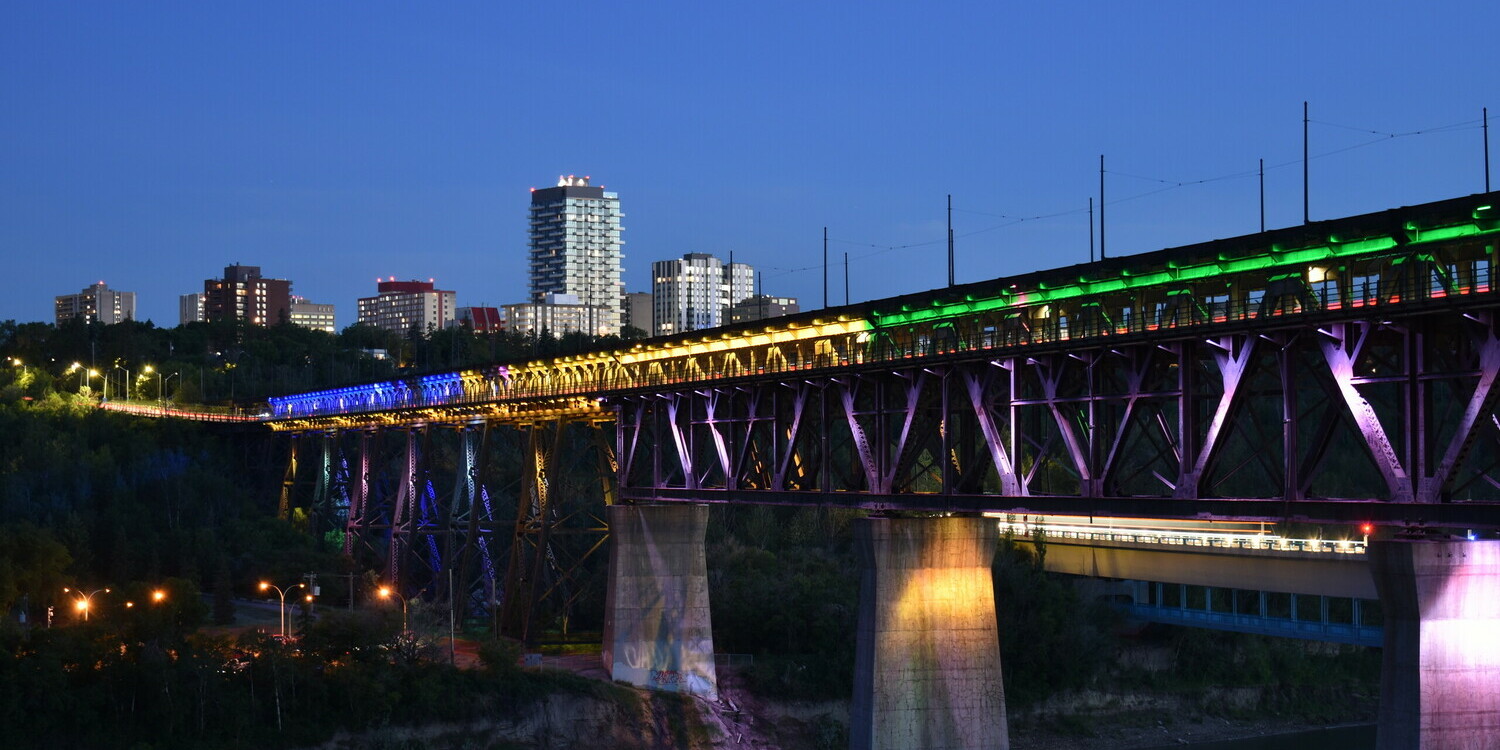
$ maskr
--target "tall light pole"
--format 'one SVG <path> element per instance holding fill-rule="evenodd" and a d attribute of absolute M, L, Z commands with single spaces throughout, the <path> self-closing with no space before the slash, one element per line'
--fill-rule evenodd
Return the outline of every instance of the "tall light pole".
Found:
<path fill-rule="evenodd" d="M 85 382 L 94 377 L 98 377 L 99 374 L 97 370 L 90 368 L 86 368 L 79 362 L 73 362 L 66 371 L 69 375 L 75 371 L 79 373 L 79 385 L 78 389 L 81 396 Z"/>
<path fill-rule="evenodd" d="M 91 601 L 94 596 L 101 593 L 110 593 L 111 589 L 105 588 L 95 590 L 86 594 L 80 590 L 75 590 L 64 586 L 63 591 L 72 595 L 75 601 L 75 609 L 82 613 L 85 622 L 89 621 L 89 614 L 91 607 Z"/>
<path fill-rule="evenodd" d="M 277 591 L 280 597 L 280 605 L 279 609 L 281 638 L 283 642 L 287 639 L 286 627 L 286 616 L 285 611 L 286 595 L 289 591 L 305 587 L 305 583 L 299 583 L 294 586 L 289 586 L 284 589 L 264 581 L 259 584 L 260 591 L 264 592 L 269 589 L 273 589 Z"/>
<path fill-rule="evenodd" d="M 151 365 L 146 365 L 141 372 L 145 375 L 156 374 L 158 381 L 158 403 L 164 402 L 164 384 L 172 378 L 180 375 L 180 373 L 174 373 L 170 375 L 165 375 L 165 378 L 163 372 Z"/>
<path fill-rule="evenodd" d="M 122 370 L 126 376 L 124 380 L 124 400 L 130 400 L 130 388 L 131 382 L 130 378 L 131 372 L 129 368 L 116 364 L 113 369 Z"/>
<path fill-rule="evenodd" d="M 378 588 L 378 594 L 383 598 L 389 598 L 393 596 L 399 599 L 402 605 L 403 621 L 402 633 L 406 633 L 407 629 L 408 600 L 389 587 L 383 587 Z"/>

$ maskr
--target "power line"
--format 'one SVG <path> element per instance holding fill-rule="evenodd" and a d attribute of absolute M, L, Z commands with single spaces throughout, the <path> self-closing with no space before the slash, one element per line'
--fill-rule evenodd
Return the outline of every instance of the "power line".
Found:
<path fill-rule="evenodd" d="M 1106 174 L 1157 183 L 1162 187 L 1109 200 L 1108 205 L 1118 205 L 1182 188 L 1251 177 L 1263 177 L 1265 171 L 1282 169 L 1303 164 L 1303 159 L 1295 158 L 1261 167 L 1192 180 L 1179 180 L 1129 173 L 1111 169 L 1104 170 Z M 1310 119 L 1308 123 L 1375 135 L 1380 137 L 1358 143 L 1310 155 L 1309 160 L 1326 158 L 1401 138 L 1457 132 L 1480 129 L 1482 120 L 1475 119 L 1409 131 L 1391 132 Z M 1087 207 L 1023 216 L 988 212 L 954 207 L 953 211 L 1007 220 L 969 232 L 953 235 L 955 239 L 976 236 L 1025 223 L 1087 213 Z M 934 246 L 948 242 L 946 237 L 934 240 L 891 245 L 873 242 L 827 237 L 828 242 L 857 247 L 870 248 L 872 252 L 851 256 L 850 260 L 859 260 L 895 251 Z M 776 272 L 773 277 L 826 268 L 826 263 L 792 268 L 763 267 Z M 1100 211 L 1104 204 L 1101 200 Z"/>

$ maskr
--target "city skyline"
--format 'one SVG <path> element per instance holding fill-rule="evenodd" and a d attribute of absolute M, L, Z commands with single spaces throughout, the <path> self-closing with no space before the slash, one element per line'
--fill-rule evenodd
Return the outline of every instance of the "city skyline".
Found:
<path fill-rule="evenodd" d="M 586 174 L 623 198 L 628 219 L 625 291 L 648 290 L 651 261 L 701 250 L 764 270 L 765 292 L 823 306 L 822 227 L 830 228 L 828 303 L 843 303 L 842 255 L 849 253 L 854 302 L 945 285 L 945 199 L 952 193 L 959 283 L 1088 260 L 1087 199 L 1099 200 L 1098 158 L 1105 154 L 1109 254 L 1135 253 L 1257 231 L 1257 160 L 1265 161 L 1266 225 L 1273 228 L 1302 223 L 1302 101 L 1310 102 L 1311 216 L 1315 221 L 1482 191 L 1480 108 L 1500 109 L 1485 52 L 1500 9 L 1478 2 L 1423 6 L 1278 3 L 1233 9 L 1174 2 L 1136 9 L 1083 3 L 1015 12 L 987 5 L 710 8 L 679 4 L 637 9 L 599 4 L 521 9 L 377 7 L 366 15 L 289 5 L 227 10 L 184 4 L 137 9 L 98 4 L 7 8 L 0 32 L 0 85 L 6 92 L 0 134 L 0 247 L 15 264 L 0 285 L 0 320 L 49 321 L 54 297 L 100 279 L 138 294 L 137 318 L 175 325 L 178 299 L 226 264 L 239 259 L 297 283 L 292 292 L 351 311 L 373 276 L 446 280 L 464 306 L 499 306 L 527 299 L 526 195 L 566 174 Z"/>

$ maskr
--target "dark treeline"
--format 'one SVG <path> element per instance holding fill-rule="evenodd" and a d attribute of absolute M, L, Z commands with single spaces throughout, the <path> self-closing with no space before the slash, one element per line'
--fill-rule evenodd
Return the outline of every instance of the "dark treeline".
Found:
<path fill-rule="evenodd" d="M 234 617 L 234 597 L 258 596 L 257 581 L 295 582 L 304 572 L 345 570 L 337 546 L 275 516 L 282 461 L 268 432 L 257 426 L 146 419 L 94 408 L 90 400 L 53 390 L 46 371 L 25 366 L 0 370 L 0 748 L 252 748 L 308 746 L 328 741 L 338 730 L 363 731 L 374 727 L 488 719 L 509 715 L 558 690 L 629 703 L 629 692 L 563 675 L 523 673 L 515 667 L 519 651 L 493 640 L 480 649 L 485 669 L 455 670 L 429 641 L 400 636 L 400 608 L 369 606 L 349 614 L 326 609 L 320 619 L 298 623 L 303 636 L 295 651 L 254 631 L 235 637 L 206 635 L 200 626 Z M 91 594 L 87 619 L 77 605 L 79 593 Z"/>
<path fill-rule="evenodd" d="M 32 397 L 34 375 L 11 371 L 0 377 L 0 576 L 0 609 L 43 625 L 50 606 L 56 617 L 72 617 L 62 586 L 88 590 L 180 578 L 198 585 L 223 579 L 237 591 L 248 592 L 258 577 L 299 575 L 306 570 L 331 569 L 330 554 L 301 532 L 274 517 L 280 457 L 261 427 L 144 419 L 94 408 L 86 401 L 55 393 Z"/>
<path fill-rule="evenodd" d="M 386 378 L 399 373 L 429 371 L 573 353 L 622 342 L 620 337 L 597 338 L 576 332 L 557 337 L 547 333 L 476 333 L 466 327 L 400 334 L 363 325 L 351 325 L 336 335 L 289 324 L 264 327 L 233 321 L 194 323 L 162 329 L 147 321 L 104 325 L 71 321 L 61 324 L 0 322 L 0 355 L 6 366 L 30 370 L 42 376 L 34 385 L 61 392 L 146 400 L 163 398 L 181 403 L 251 403 L 265 400 L 268 396 Z M 626 329 L 629 338 L 644 337 L 642 331 Z"/>
<path fill-rule="evenodd" d="M 517 665 L 518 652 L 490 642 L 480 649 L 482 668 L 460 670 L 445 662 L 431 643 L 399 636 L 399 619 L 368 611 L 351 615 L 334 612 L 309 625 L 294 648 L 253 632 L 233 638 L 204 635 L 166 610 L 144 610 L 125 625 L 104 622 L 34 630 L 24 636 L 13 628 L 0 629 L 0 742 L 5 748 L 128 748 L 132 750 L 227 749 L 314 747 L 330 741 L 338 731 L 361 733 L 394 726 L 450 725 L 447 733 L 460 735 L 451 746 L 493 747 L 482 724 L 506 720 L 545 697 L 559 693 L 593 697 L 632 709 L 640 703 L 629 690 L 559 672 L 523 672 Z M 465 733 L 452 724 L 481 722 L 464 745 Z M 389 747 L 421 747 L 414 742 Z"/>

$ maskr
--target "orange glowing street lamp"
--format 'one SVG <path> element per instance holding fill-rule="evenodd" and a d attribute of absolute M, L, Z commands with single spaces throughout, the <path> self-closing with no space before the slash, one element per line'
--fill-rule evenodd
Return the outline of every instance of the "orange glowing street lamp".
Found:
<path fill-rule="evenodd" d="M 280 597 L 280 625 L 281 637 L 284 642 L 287 637 L 287 619 L 285 610 L 286 598 L 287 593 L 298 588 L 304 588 L 306 583 L 299 583 L 294 586 L 289 586 L 284 589 L 264 581 L 259 584 L 259 590 L 263 592 L 273 589 L 277 591 Z M 308 595 L 307 601 L 312 601 L 311 595 Z"/>
<path fill-rule="evenodd" d="M 382 586 L 377 590 L 380 597 L 388 599 L 394 596 L 401 601 L 402 606 L 403 620 L 402 633 L 406 632 L 408 619 L 408 600 L 389 587 Z"/>
<path fill-rule="evenodd" d="M 89 621 L 89 615 L 91 607 L 91 601 L 94 596 L 101 593 L 110 593 L 111 589 L 105 588 L 95 590 L 86 594 L 82 591 L 64 587 L 63 591 L 73 597 L 75 610 L 81 613 L 85 622 Z"/>

